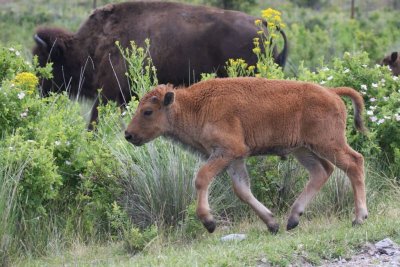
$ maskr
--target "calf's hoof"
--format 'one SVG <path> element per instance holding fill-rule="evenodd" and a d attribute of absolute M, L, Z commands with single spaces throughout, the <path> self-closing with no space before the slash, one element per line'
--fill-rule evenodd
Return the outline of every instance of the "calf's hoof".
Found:
<path fill-rule="evenodd" d="M 298 218 L 290 217 L 288 220 L 286 230 L 287 228 L 287 231 L 291 230 L 297 227 L 299 223 L 299 219 Z"/>
<path fill-rule="evenodd" d="M 352 225 L 354 227 L 361 225 L 364 223 L 365 219 L 367 219 L 368 215 L 366 215 L 361 218 L 355 218 L 357 219 L 353 220 Z"/>
<path fill-rule="evenodd" d="M 279 224 L 275 222 L 274 223 L 267 225 L 268 229 L 270 232 L 270 233 L 274 235 L 278 233 L 279 229 Z"/>
<path fill-rule="evenodd" d="M 211 219 L 213 220 L 208 220 L 203 222 L 204 227 L 206 228 L 209 233 L 213 233 L 214 232 L 216 228 L 216 224 L 215 220 Z"/>

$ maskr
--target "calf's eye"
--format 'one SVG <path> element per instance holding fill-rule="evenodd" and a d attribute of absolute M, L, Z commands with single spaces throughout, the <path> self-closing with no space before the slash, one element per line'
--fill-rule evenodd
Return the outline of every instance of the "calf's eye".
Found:
<path fill-rule="evenodd" d="M 145 115 L 143 116 L 149 116 L 154 112 L 151 110 L 147 110 L 146 111 L 145 110 L 143 114 Z"/>

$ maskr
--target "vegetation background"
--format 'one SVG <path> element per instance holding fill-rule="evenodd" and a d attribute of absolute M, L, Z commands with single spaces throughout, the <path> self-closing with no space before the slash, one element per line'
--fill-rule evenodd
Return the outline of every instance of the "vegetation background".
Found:
<path fill-rule="evenodd" d="M 400 21 L 398 16 L 400 1 L 302 0 L 271 1 L 197 0 L 180 2 L 210 5 L 240 10 L 259 17 L 262 10 L 270 7 L 281 11 L 290 48 L 288 63 L 284 72 L 272 65 L 267 56 L 260 55 L 257 70 L 239 60 L 233 60 L 226 64 L 231 76 L 247 75 L 312 81 L 328 86 L 350 86 L 363 93 L 366 104 L 365 118 L 370 132 L 365 137 L 354 132 L 350 114 L 348 124 L 348 138 L 352 146 L 363 153 L 366 159 L 366 178 L 370 216 L 365 225 L 354 229 L 350 225 L 354 205 L 350 186 L 345 173 L 336 171 L 306 212 L 299 228 L 291 232 L 282 231 L 273 237 L 248 208 L 239 202 L 232 192 L 229 178 L 224 174 L 213 182 L 210 199 L 213 212 L 218 218 L 218 231 L 209 236 L 195 217 L 193 177 L 201 163 L 200 158 L 163 139 L 159 139 L 141 148 L 132 147 L 123 139 L 123 129 L 138 104 L 134 100 L 123 113 L 113 104 L 100 108 L 100 122 L 95 132 L 86 132 L 86 117 L 91 104 L 89 100 L 71 101 L 66 94 L 53 95 L 47 98 L 40 98 L 37 90 L 38 78 L 49 76 L 51 66 L 39 68 L 30 51 L 34 44 L 32 36 L 37 25 L 59 26 L 75 32 L 96 6 L 104 5 L 109 1 L 24 0 L 16 1 L 0 0 L 0 265 L 42 266 L 67 265 L 185 266 L 189 265 L 236 266 L 264 264 L 286 265 L 291 264 L 318 264 L 338 258 L 347 258 L 365 243 L 388 237 L 400 243 L 400 81 L 385 67 L 377 65 L 384 56 L 400 48 Z M 253 190 L 257 198 L 273 210 L 284 224 L 286 212 L 307 181 L 307 174 L 291 157 L 286 162 L 274 157 L 257 157 L 248 160 Z M 128 62 L 146 62 L 146 49 L 133 45 L 122 52 Z M 243 242 L 221 243 L 219 237 L 232 232 L 246 233 L 248 238 Z M 130 69 L 141 73 L 139 87 L 149 90 L 154 82 L 148 74 Z M 277 45 L 282 46 L 278 37 Z"/>

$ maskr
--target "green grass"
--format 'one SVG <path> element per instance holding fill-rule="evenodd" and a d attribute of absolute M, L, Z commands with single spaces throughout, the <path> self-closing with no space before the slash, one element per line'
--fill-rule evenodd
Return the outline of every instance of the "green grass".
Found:
<path fill-rule="evenodd" d="M 87 245 L 75 244 L 70 251 L 59 251 L 54 255 L 38 259 L 25 259 L 16 263 L 15 266 L 53 266 L 57 265 L 80 266 L 214 266 L 255 266 L 262 259 L 279 266 L 284 266 L 290 263 L 299 264 L 306 262 L 313 264 L 322 263 L 323 259 L 330 260 L 338 258 L 348 258 L 368 242 L 374 242 L 388 237 L 400 244 L 400 210 L 393 201 L 391 207 L 381 208 L 370 211 L 370 216 L 364 225 L 357 227 L 352 227 L 350 218 L 325 217 L 315 218 L 308 221 L 304 218 L 298 228 L 290 232 L 282 230 L 276 235 L 271 235 L 263 224 L 256 218 L 236 224 L 230 228 L 219 227 L 214 234 L 204 233 L 201 237 L 190 241 L 176 238 L 160 236 L 149 245 L 142 254 L 130 255 L 123 252 L 122 244 L 116 243 L 97 245 Z M 247 239 L 243 241 L 221 242 L 220 237 L 232 233 L 247 233 Z M 281 228 L 284 226 L 284 217 L 281 217 Z"/>

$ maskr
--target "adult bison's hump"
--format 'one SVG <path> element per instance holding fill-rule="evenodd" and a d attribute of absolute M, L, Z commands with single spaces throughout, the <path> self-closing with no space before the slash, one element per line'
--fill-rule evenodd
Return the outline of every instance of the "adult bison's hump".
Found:
<path fill-rule="evenodd" d="M 186 72 L 194 66 L 197 73 L 215 71 L 223 71 L 223 64 L 230 58 L 242 57 L 254 64 L 256 57 L 252 53 L 253 39 L 257 34 L 257 28 L 254 24 L 255 18 L 241 12 L 229 11 L 208 7 L 166 2 L 128 2 L 119 4 L 110 4 L 95 10 L 89 18 L 81 27 L 77 33 L 76 38 L 86 41 L 90 39 L 91 45 L 112 46 L 118 40 L 123 46 L 127 46 L 131 40 L 135 41 L 139 46 L 143 46 L 146 38 L 150 38 L 150 52 L 156 66 L 161 67 L 160 73 L 170 79 L 177 71 L 168 69 L 173 65 L 181 65 L 182 71 Z"/>

